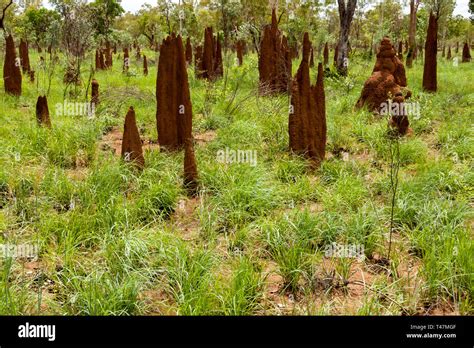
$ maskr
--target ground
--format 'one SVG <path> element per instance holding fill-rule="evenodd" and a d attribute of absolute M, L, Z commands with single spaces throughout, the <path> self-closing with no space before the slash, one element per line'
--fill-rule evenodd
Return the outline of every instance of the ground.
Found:
<path fill-rule="evenodd" d="M 397 145 L 387 137 L 387 118 L 353 108 L 375 61 L 356 54 L 350 59 L 349 78 L 325 78 L 328 131 L 327 159 L 318 170 L 311 169 L 305 160 L 288 153 L 288 97 L 258 97 L 257 56 L 252 53 L 246 56 L 242 67 L 235 66 L 235 56 L 230 51 L 224 63 L 226 76 L 213 84 L 196 79 L 192 66 L 188 70 L 194 117 L 193 129 L 201 189 L 198 198 L 189 199 L 182 187 L 183 153 L 160 152 L 157 144 L 155 91 L 156 68 L 151 64 L 146 78 L 133 53 L 131 72 L 124 76 L 119 55 L 115 57 L 113 70 L 96 72 L 95 77 L 100 82 L 101 102 L 94 117 L 58 115 L 55 106 L 66 101 L 83 103 L 93 55 L 83 63 L 83 85 L 67 89 L 63 82 L 64 56 L 55 67 L 48 97 L 52 130 L 37 127 L 35 116 L 36 97 L 48 89 L 47 73 L 38 69 L 36 84 L 23 79 L 23 95 L 19 99 L 5 95 L 0 81 L 0 148 L 0 244 L 38 244 L 40 254 L 35 258 L 2 258 L 0 278 L 0 314 L 119 315 L 199 315 L 203 314 L 270 315 L 377 315 L 474 314 L 473 166 L 474 63 L 457 64 L 438 57 L 438 93 L 421 92 L 422 61 L 407 70 L 408 87 L 413 93 L 412 102 L 419 103 L 421 114 L 410 116 L 412 133 L 400 141 L 400 169 L 390 256 L 388 263 L 391 209 L 390 148 Z M 144 145 L 146 169 L 139 173 L 119 159 L 124 116 L 131 105 L 135 108 L 139 128 Z M 218 150 L 256 150 L 257 163 L 222 163 L 216 159 Z M 363 246 L 363 258 L 332 258 L 325 252 L 331 244 Z M 33 66 L 39 62 L 39 54 L 31 52 Z M 314 84 L 317 70 L 312 69 L 311 77 Z M 300 61 L 293 60 L 293 72 Z M 156 53 L 144 50 L 150 58 Z"/>

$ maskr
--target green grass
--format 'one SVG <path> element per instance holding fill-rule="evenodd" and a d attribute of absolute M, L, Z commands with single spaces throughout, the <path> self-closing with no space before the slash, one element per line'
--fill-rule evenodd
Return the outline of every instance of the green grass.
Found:
<path fill-rule="evenodd" d="M 55 105 L 64 101 L 63 69 L 57 65 L 48 97 L 53 128 L 49 130 L 37 127 L 34 113 L 37 95 L 46 89 L 45 73 L 37 70 L 38 84 L 23 81 L 23 97 L 16 98 L 0 93 L 0 147 L 0 244 L 38 244 L 41 250 L 37 260 L 0 258 L 0 314 L 121 315 L 163 314 L 198 315 L 316 314 L 376 315 L 426 312 L 427 305 L 456 314 L 474 314 L 474 247 L 472 230 L 473 150 L 472 104 L 474 92 L 472 63 L 455 65 L 440 59 L 438 66 L 439 91 L 433 95 L 421 91 L 422 67 L 420 60 L 407 72 L 408 84 L 413 93 L 412 101 L 420 103 L 421 117 L 410 117 L 413 134 L 400 141 L 400 185 L 395 214 L 392 277 L 377 264 L 378 257 L 387 255 L 390 211 L 389 149 L 386 120 L 354 106 L 374 63 L 354 55 L 347 79 L 325 79 L 328 129 L 327 159 L 318 170 L 312 170 L 304 159 L 288 153 L 288 96 L 260 97 L 256 94 L 258 80 L 257 57 L 253 53 L 245 58 L 243 67 L 226 67 L 226 76 L 212 84 L 196 79 L 192 66 L 188 70 L 194 117 L 193 134 L 212 134 L 207 143 L 199 142 L 195 147 L 201 186 L 198 199 L 188 200 L 182 186 L 182 154 L 145 150 L 146 169 L 139 174 L 101 146 L 102 137 L 115 127 L 121 131 L 128 106 L 134 106 L 142 139 L 156 140 L 155 65 L 149 62 L 149 76 L 141 76 L 141 62 L 134 62 L 128 75 L 121 74 L 121 61 L 115 58 L 113 70 L 96 72 L 102 98 L 95 119 L 55 115 Z M 365 260 L 327 258 L 324 251 L 330 244 L 364 245 Z M 217 152 L 224 149 L 257 151 L 257 165 L 217 162 Z M 77 100 L 66 93 L 67 101 L 85 102 L 85 85 L 80 86 Z M 91 55 L 83 67 L 83 80 L 89 78 Z M 34 66 L 40 56 L 31 51 Z M 153 60 L 156 54 L 148 50 L 147 56 Z M 351 284 L 363 289 L 355 293 Z M 317 71 L 310 71 L 313 82 Z M 293 60 L 293 71 L 299 63 Z"/>

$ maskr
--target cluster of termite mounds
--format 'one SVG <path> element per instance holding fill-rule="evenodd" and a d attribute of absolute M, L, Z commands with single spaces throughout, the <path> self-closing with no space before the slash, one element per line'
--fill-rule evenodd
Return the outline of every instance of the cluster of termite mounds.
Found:
<path fill-rule="evenodd" d="M 289 144 L 290 148 L 294 153 L 308 157 L 314 166 L 318 166 L 325 157 L 326 137 L 327 127 L 326 122 L 325 99 L 323 76 L 323 66 L 319 62 L 317 80 L 315 85 L 311 85 L 310 72 L 310 66 L 311 44 L 308 33 L 305 33 L 303 40 L 303 54 L 301 63 L 297 72 L 291 83 L 291 100 L 288 129 L 289 133 Z"/>
<path fill-rule="evenodd" d="M 359 109 L 367 104 L 369 111 L 380 112 L 387 107 L 388 99 L 402 107 L 395 108 L 399 111 L 392 115 L 390 123 L 398 130 L 399 134 L 404 135 L 408 132 L 409 123 L 408 118 L 402 106 L 406 98 L 411 97 L 411 92 L 407 90 L 405 94 L 403 93 L 407 83 L 404 65 L 398 57 L 394 48 L 389 38 L 385 37 L 381 42 L 375 65 L 372 74 L 365 83 L 359 99 L 356 105 Z"/>
<path fill-rule="evenodd" d="M 272 9 L 272 22 L 264 27 L 263 34 L 260 46 L 260 52 L 258 64 L 259 74 L 259 93 L 262 95 L 270 95 L 289 91 L 292 63 L 291 58 L 291 54 L 287 39 L 278 28 L 278 23 L 275 9 Z"/>
<path fill-rule="evenodd" d="M 197 77 L 202 79 L 206 79 L 212 81 L 218 78 L 223 76 L 223 70 L 222 49 L 220 40 L 218 35 L 214 35 L 212 27 L 206 27 L 204 34 L 204 43 L 202 49 L 196 50 L 196 57 Z"/>

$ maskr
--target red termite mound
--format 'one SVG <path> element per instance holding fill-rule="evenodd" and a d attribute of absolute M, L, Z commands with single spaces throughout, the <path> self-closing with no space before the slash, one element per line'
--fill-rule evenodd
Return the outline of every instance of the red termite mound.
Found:
<path fill-rule="evenodd" d="M 259 79 L 260 85 L 259 91 L 261 95 L 288 92 L 291 78 L 291 55 L 287 40 L 278 28 L 278 24 L 275 9 L 272 9 L 272 19 L 271 24 L 265 26 L 262 39 L 260 46 L 260 53 L 258 65 L 259 71 Z"/>
<path fill-rule="evenodd" d="M 202 54 L 199 60 L 198 77 L 207 79 L 211 80 L 214 76 L 214 57 L 215 51 L 214 46 L 213 31 L 212 27 L 206 27 L 204 34 L 204 45 L 202 49 Z"/>
<path fill-rule="evenodd" d="M 184 49 L 181 37 L 173 35 L 164 39 L 161 47 L 158 68 L 156 89 L 157 107 L 157 115 L 156 113 L 158 136 L 158 141 L 161 147 L 168 150 L 174 150 L 182 148 L 186 139 L 192 139 L 192 109 L 186 65 Z"/>
<path fill-rule="evenodd" d="M 24 74 L 28 73 L 31 69 L 29 57 L 28 43 L 25 40 L 21 39 L 20 42 L 19 50 L 21 62 L 22 70 Z"/>
<path fill-rule="evenodd" d="M 145 76 L 148 76 L 148 64 L 146 55 L 143 55 L 143 72 Z"/>
<path fill-rule="evenodd" d="M 105 68 L 105 64 L 103 54 L 101 50 L 97 48 L 95 56 L 95 60 L 96 70 L 104 70 Z"/>
<path fill-rule="evenodd" d="M 223 69 L 222 52 L 220 40 L 218 37 L 214 36 L 212 27 L 206 27 L 204 35 L 204 45 L 202 49 L 202 53 L 198 60 L 199 60 L 198 71 L 198 78 L 204 78 L 209 80 L 213 80 L 223 75 Z"/>
<path fill-rule="evenodd" d="M 40 126 L 44 126 L 50 128 L 51 128 L 51 124 L 47 98 L 46 96 L 39 96 L 37 100 L 36 107 L 36 115 L 37 121 Z"/>
<path fill-rule="evenodd" d="M 325 68 L 328 64 L 329 62 L 329 50 L 328 43 L 326 42 L 324 47 L 323 56 L 323 61 Z"/>
<path fill-rule="evenodd" d="M 186 61 L 188 65 L 191 65 L 192 63 L 193 54 L 192 51 L 192 47 L 191 42 L 189 36 L 186 41 L 186 47 L 185 51 Z"/>
<path fill-rule="evenodd" d="M 6 48 L 4 65 L 3 70 L 4 88 L 6 93 L 17 96 L 21 96 L 22 86 L 22 77 L 20 67 L 20 63 L 17 59 L 15 49 L 14 38 L 10 35 L 6 37 Z"/>
<path fill-rule="evenodd" d="M 366 103 L 370 111 L 379 111 L 387 101 L 390 96 L 394 96 L 401 92 L 402 88 L 407 86 L 405 71 L 403 64 L 397 56 L 395 50 L 390 41 L 390 39 L 385 37 L 381 42 L 375 65 L 371 77 L 365 83 L 360 97 L 356 106 L 360 108 Z"/>
<path fill-rule="evenodd" d="M 184 186 L 187 191 L 189 195 L 193 197 L 197 195 L 198 191 L 198 174 L 196 161 L 194 152 L 193 139 L 191 138 L 185 140 L 184 148 L 185 152 L 184 157 Z"/>
<path fill-rule="evenodd" d="M 91 104 L 96 105 L 98 105 L 100 100 L 99 97 L 99 84 L 97 80 L 95 79 L 93 79 L 91 83 Z"/>
<path fill-rule="evenodd" d="M 462 62 L 470 62 L 471 60 L 471 56 L 469 46 L 467 42 L 466 42 L 463 47 Z"/>
<path fill-rule="evenodd" d="M 319 62 L 318 69 L 318 75 L 316 85 L 311 86 L 310 76 L 309 61 L 311 46 L 308 33 L 305 32 L 303 42 L 303 57 L 296 75 L 292 80 L 291 97 L 291 105 L 289 117 L 289 136 L 290 148 L 293 152 L 307 156 L 316 166 L 325 158 L 326 136 L 325 96 L 323 78 L 323 65 Z"/>
<path fill-rule="evenodd" d="M 360 97 L 356 105 L 359 109 L 366 103 L 370 111 L 385 112 L 392 114 L 391 125 L 397 128 L 400 134 L 406 134 L 409 125 L 407 115 L 403 108 L 404 104 L 403 87 L 407 86 L 405 70 L 402 62 L 397 56 L 394 48 L 388 38 L 384 38 L 381 43 L 379 51 L 377 54 L 377 60 L 371 76 L 365 83 Z M 397 104 L 396 113 L 392 112 L 392 104 Z M 407 89 L 406 94 L 407 99 L 411 94 Z M 390 109 L 386 108 L 390 105 Z"/>
<path fill-rule="evenodd" d="M 138 129 L 136 122 L 136 118 L 134 108 L 131 106 L 128 111 L 125 119 L 121 153 L 122 158 L 127 162 L 131 163 L 141 170 L 144 166 L 145 162 L 143 154 L 142 145 Z"/>
<path fill-rule="evenodd" d="M 437 42 L 438 20 L 433 13 L 430 13 L 429 22 L 427 33 L 427 36 L 425 44 L 425 55 L 423 77 L 423 89 L 426 91 L 437 92 Z"/>
<path fill-rule="evenodd" d="M 246 45 L 244 40 L 238 40 L 235 47 L 239 66 L 242 66 L 243 62 L 243 56 L 245 49 Z"/>

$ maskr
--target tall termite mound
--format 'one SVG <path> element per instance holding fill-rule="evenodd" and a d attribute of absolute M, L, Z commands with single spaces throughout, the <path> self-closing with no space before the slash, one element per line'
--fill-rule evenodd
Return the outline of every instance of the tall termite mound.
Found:
<path fill-rule="evenodd" d="M 451 60 L 452 57 L 451 48 L 452 47 L 448 46 L 447 58 L 447 60 Z"/>
<path fill-rule="evenodd" d="M 192 63 L 193 54 L 192 51 L 192 47 L 191 42 L 189 36 L 186 41 L 186 47 L 185 51 L 186 61 L 188 65 L 191 65 Z"/>
<path fill-rule="evenodd" d="M 99 84 L 97 80 L 95 79 L 93 79 L 91 83 L 91 104 L 95 105 L 95 106 L 99 104 Z"/>
<path fill-rule="evenodd" d="M 51 124 L 47 98 L 46 96 L 39 96 L 37 100 L 36 107 L 36 120 L 37 118 L 38 125 L 43 126 L 50 128 L 51 128 Z"/>
<path fill-rule="evenodd" d="M 19 52 L 21 61 L 21 65 L 23 73 L 24 74 L 28 73 L 31 69 L 29 57 L 29 55 L 28 42 L 22 39 L 20 41 Z"/>
<path fill-rule="evenodd" d="M 436 16 L 432 13 L 430 13 L 426 40 L 425 45 L 425 55 L 423 77 L 423 89 L 426 91 L 437 92 L 437 42 L 438 20 Z"/>
<path fill-rule="evenodd" d="M 236 49 L 236 53 L 238 61 L 238 65 L 241 66 L 242 66 L 243 62 L 243 57 L 246 46 L 246 44 L 244 40 L 238 40 L 235 47 Z"/>
<path fill-rule="evenodd" d="M 323 65 L 319 62 L 318 69 L 318 75 L 316 84 L 311 87 L 309 62 L 311 46 L 308 33 L 305 33 L 303 40 L 303 57 L 296 75 L 292 80 L 291 93 L 291 103 L 289 117 L 289 141 L 290 149 L 295 153 L 307 156 L 316 166 L 325 158 L 326 136 L 327 128 L 326 124 L 325 105 L 325 96 L 323 78 Z"/>
<path fill-rule="evenodd" d="M 463 47 L 462 62 L 470 62 L 471 60 L 471 56 L 469 46 L 467 42 L 466 42 Z"/>
<path fill-rule="evenodd" d="M 199 61 L 198 70 L 198 77 L 210 80 L 213 80 L 223 75 L 223 69 L 222 52 L 220 40 L 217 36 L 214 36 L 212 27 L 206 27 L 204 34 L 204 44 L 202 48 L 202 52 L 198 60 Z"/>
<path fill-rule="evenodd" d="M 184 176 L 183 180 L 184 186 L 190 196 L 195 196 L 198 192 L 198 174 L 196 161 L 194 152 L 193 139 L 189 138 L 185 140 L 184 148 L 185 152 L 184 157 Z"/>
<path fill-rule="evenodd" d="M 288 92 L 291 79 L 291 55 L 287 39 L 278 28 L 278 24 L 275 10 L 273 8 L 271 24 L 265 25 L 260 46 L 260 52 L 258 65 L 259 73 L 259 91 L 261 95 Z"/>
<path fill-rule="evenodd" d="M 397 56 L 395 50 L 392 45 L 389 38 L 385 37 L 381 42 L 375 65 L 372 74 L 365 83 L 360 97 L 356 105 L 359 109 L 366 104 L 371 111 L 379 111 L 391 96 L 394 96 L 403 89 L 401 88 L 407 86 L 405 71 L 403 64 Z"/>
<path fill-rule="evenodd" d="M 148 64 L 146 55 L 143 55 L 143 72 L 145 76 L 148 76 Z"/>
<path fill-rule="evenodd" d="M 20 67 L 20 63 L 16 56 L 14 38 L 10 35 L 6 37 L 6 48 L 4 64 L 3 70 L 4 88 L 6 93 L 17 96 L 21 96 L 22 86 L 22 77 Z"/>
<path fill-rule="evenodd" d="M 325 67 L 329 64 L 329 51 L 328 42 L 326 42 L 324 47 L 323 56 L 323 63 Z"/>
<path fill-rule="evenodd" d="M 403 89 L 407 84 L 405 69 L 402 62 L 397 56 L 394 48 L 388 38 L 384 38 L 381 43 L 374 68 L 372 74 L 365 83 L 359 99 L 356 105 L 359 109 L 367 104 L 369 110 L 379 112 L 389 112 L 387 105 L 398 104 L 397 110 L 402 110 L 400 103 L 404 103 Z M 401 134 L 405 134 L 408 128 L 408 119 L 403 112 L 398 112 L 392 115 L 391 123 L 398 128 Z M 411 94 L 407 89 L 406 94 L 407 99 Z"/>
<path fill-rule="evenodd" d="M 158 68 L 156 88 L 157 108 L 157 115 L 156 113 L 158 136 L 158 141 L 161 147 L 168 150 L 175 150 L 183 147 L 186 139 L 192 139 L 192 109 L 186 65 L 184 48 L 181 37 L 173 34 L 164 40 L 161 46 Z"/>
<path fill-rule="evenodd" d="M 144 166 L 145 162 L 143 154 L 142 145 L 138 129 L 136 122 L 136 117 L 134 109 L 131 105 L 125 118 L 123 138 L 122 141 L 121 157 L 127 162 L 131 163 L 141 170 Z"/>

